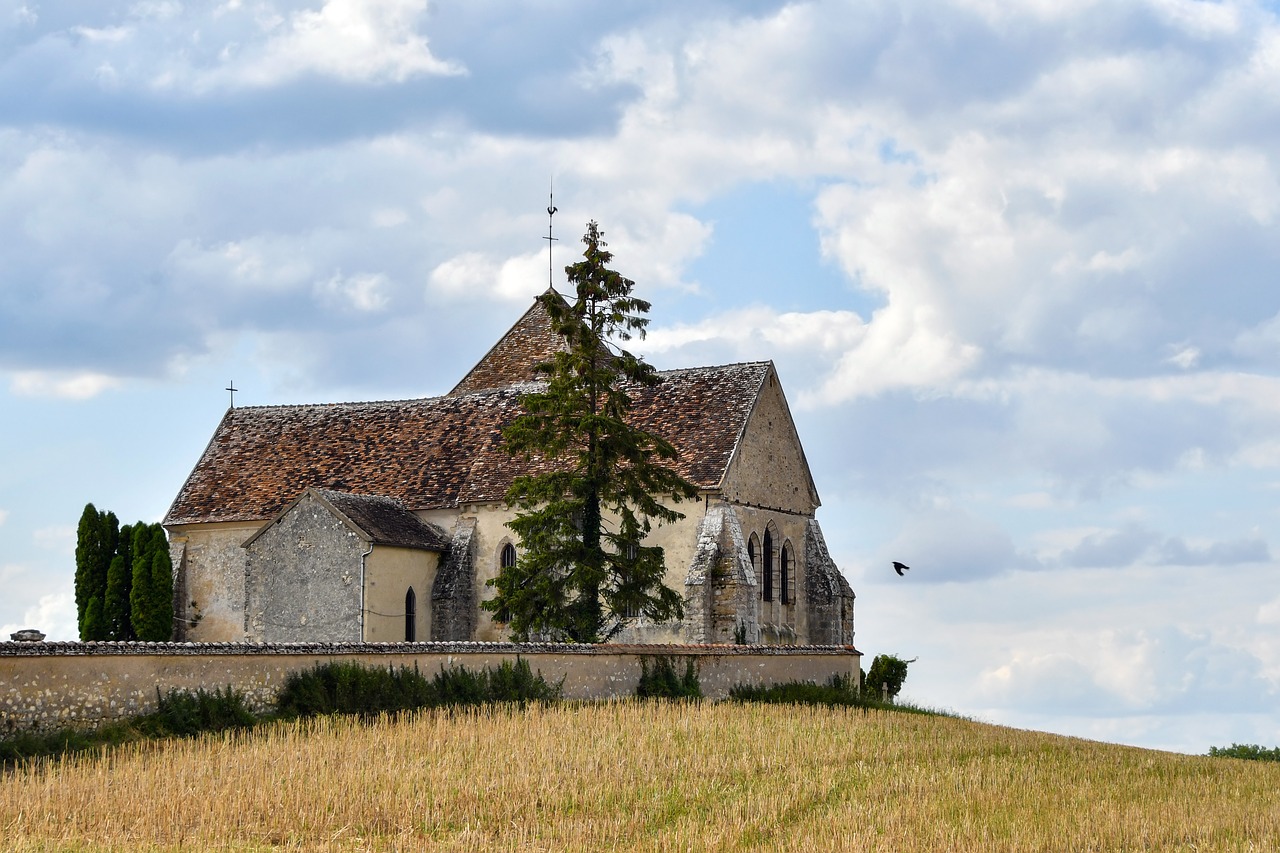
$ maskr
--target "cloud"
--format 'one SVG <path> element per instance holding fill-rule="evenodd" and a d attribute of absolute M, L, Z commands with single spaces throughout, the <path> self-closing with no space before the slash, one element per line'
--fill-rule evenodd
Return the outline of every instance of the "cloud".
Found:
<path fill-rule="evenodd" d="M 24 611 L 22 623 L 8 623 L 0 626 L 0 638 L 7 639 L 9 634 L 25 628 L 34 628 L 43 632 L 49 641 L 78 640 L 77 616 L 73 595 L 69 592 L 60 592 L 40 596 L 38 602 Z"/>
<path fill-rule="evenodd" d="M 1177 536 L 1162 538 L 1154 531 L 1140 524 L 1130 523 L 1116 529 L 1100 530 L 1087 533 L 1072 547 L 1064 549 L 1057 558 L 1057 565 L 1080 568 L 1104 568 L 1119 569 L 1145 561 L 1153 565 L 1200 566 L 1236 566 L 1241 564 L 1270 562 L 1271 556 L 1267 542 L 1256 537 L 1229 541 L 1202 540 L 1192 544 Z"/>
<path fill-rule="evenodd" d="M 326 0 L 319 10 L 302 9 L 267 27 L 268 35 L 264 43 L 227 52 L 228 65 L 207 75 L 200 86 L 230 83 L 257 87 L 276 86 L 307 74 L 319 74 L 350 82 L 371 83 L 400 83 L 417 75 L 454 76 L 465 72 L 457 62 L 443 61 L 432 55 L 426 38 L 414 29 L 428 8 L 427 0 Z"/>
<path fill-rule="evenodd" d="M 1261 624 L 1280 624 L 1280 597 L 1278 597 L 1260 606 L 1257 611 L 1257 621 Z"/>
<path fill-rule="evenodd" d="M 866 325 L 856 312 L 846 311 L 778 312 L 763 305 L 733 310 L 692 324 L 680 323 L 650 328 L 643 342 L 638 342 L 635 348 L 643 353 L 668 355 L 697 349 L 702 345 L 713 344 L 725 354 L 721 357 L 743 360 L 768 357 L 783 358 L 798 352 L 820 359 L 843 351 L 865 335 Z"/>
<path fill-rule="evenodd" d="M 0 526 L 3 526 L 7 520 L 10 513 L 10 511 L 6 509 L 0 509 Z"/>
<path fill-rule="evenodd" d="M 900 526 L 900 533 L 880 549 L 877 563 L 888 566 L 894 559 L 912 566 L 910 581 L 930 583 L 970 582 L 1017 570 L 1031 570 L 1041 567 L 1035 558 L 1020 551 L 1010 536 L 998 524 L 976 516 L 962 509 L 943 505 L 917 509 Z"/>
<path fill-rule="evenodd" d="M 326 300 L 335 300 L 341 305 L 363 312 L 377 312 L 386 308 L 391 300 L 386 291 L 389 283 L 387 277 L 382 274 L 363 273 L 345 277 L 339 272 L 328 280 L 316 286 L 316 291 Z"/>
<path fill-rule="evenodd" d="M 16 371 L 10 375 L 10 391 L 17 396 L 52 397 L 76 400 L 85 400 L 120 386 L 120 381 L 115 377 L 94 373 L 63 373 L 43 371 Z"/>
<path fill-rule="evenodd" d="M 1087 535 L 1073 548 L 1062 554 L 1060 562 L 1071 567 L 1106 568 L 1119 568 L 1133 564 L 1158 540 L 1155 534 L 1137 525 L 1129 525 L 1119 530 L 1102 531 Z"/>
<path fill-rule="evenodd" d="M 1136 630 L 1107 630 L 1094 633 L 1081 632 L 1072 637 L 1069 643 L 1054 651 L 1050 637 L 1040 637 L 1035 649 L 1029 648 L 1013 653 L 1004 663 L 984 671 L 978 680 L 978 700 L 1030 711 L 1097 716 L 1227 710 L 1236 713 L 1265 710 L 1280 691 L 1279 685 L 1263 676 L 1260 659 L 1248 651 L 1219 642 L 1209 635 L 1175 628 L 1152 628 Z"/>
<path fill-rule="evenodd" d="M 1189 545 L 1179 537 L 1172 537 L 1161 545 L 1158 562 L 1163 564 L 1188 566 L 1199 565 L 1233 566 L 1245 563 L 1268 562 L 1272 559 L 1267 543 L 1260 539 L 1246 539 L 1227 542 L 1214 542 L 1196 545 Z"/>

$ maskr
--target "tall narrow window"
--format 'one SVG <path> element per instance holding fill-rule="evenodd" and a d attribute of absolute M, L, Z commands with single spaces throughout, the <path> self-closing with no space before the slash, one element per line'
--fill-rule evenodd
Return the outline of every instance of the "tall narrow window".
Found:
<path fill-rule="evenodd" d="M 772 536 L 770 531 L 766 529 L 763 541 L 762 568 L 763 590 L 762 596 L 764 601 L 773 601 L 773 559 Z"/>
<path fill-rule="evenodd" d="M 781 551 L 780 564 L 780 597 L 783 604 L 791 602 L 790 585 L 793 573 L 793 558 L 789 542 L 784 544 Z"/>
<path fill-rule="evenodd" d="M 517 559 L 516 549 L 512 543 L 506 542 L 500 550 L 499 559 L 500 568 L 504 570 L 515 566 Z M 511 622 L 511 612 L 504 608 L 499 610 L 494 614 L 493 619 L 497 622 L 505 624 Z"/>
<path fill-rule="evenodd" d="M 416 594 L 411 586 L 406 593 L 405 602 L 405 642 L 416 642 Z"/>

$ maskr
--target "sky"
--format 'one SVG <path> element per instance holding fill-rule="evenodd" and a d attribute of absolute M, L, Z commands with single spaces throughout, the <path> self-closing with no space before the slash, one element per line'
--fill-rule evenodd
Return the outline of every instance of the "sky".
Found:
<path fill-rule="evenodd" d="M 652 304 L 650 332 L 633 348 L 660 369 L 770 359 L 776 363 L 824 504 L 817 513 L 834 557 L 856 591 L 855 642 L 862 652 L 915 658 L 903 692 L 915 701 L 1004 725 L 1195 754 L 1233 743 L 1280 744 L 1280 6 L 1249 0 L 855 0 L 795 2 L 400 0 L 0 1 L 0 636 L 26 626 L 74 640 L 74 527 L 87 501 L 128 521 L 160 521 L 229 404 L 262 405 L 424 397 L 447 392 L 548 284 L 547 195 L 555 189 L 554 281 L 578 257 L 587 220 L 599 221 L 619 269 Z"/>

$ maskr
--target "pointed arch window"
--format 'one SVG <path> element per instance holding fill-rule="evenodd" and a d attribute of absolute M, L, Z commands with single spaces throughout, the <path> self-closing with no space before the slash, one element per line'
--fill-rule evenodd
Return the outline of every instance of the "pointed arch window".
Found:
<path fill-rule="evenodd" d="M 763 591 L 762 596 L 764 601 L 772 601 L 774 592 L 773 586 L 773 546 L 771 530 L 766 529 L 763 540 L 762 567 Z"/>
<path fill-rule="evenodd" d="M 794 559 L 789 541 L 783 545 L 780 556 L 780 599 L 783 604 L 789 604 L 792 600 L 791 585 L 794 581 Z"/>
<path fill-rule="evenodd" d="M 411 586 L 407 591 L 405 598 L 405 642 L 416 642 L 416 595 L 414 590 Z"/>
<path fill-rule="evenodd" d="M 499 564 L 501 571 L 514 567 L 517 561 L 517 553 L 514 545 L 510 542 L 505 542 L 501 548 L 499 554 Z M 503 608 L 494 613 L 493 620 L 496 622 L 505 624 L 511 622 L 511 614 L 509 610 Z"/>

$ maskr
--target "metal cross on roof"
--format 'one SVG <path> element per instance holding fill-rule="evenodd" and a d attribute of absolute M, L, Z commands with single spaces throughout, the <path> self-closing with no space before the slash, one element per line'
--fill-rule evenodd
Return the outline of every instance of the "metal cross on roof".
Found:
<path fill-rule="evenodd" d="M 234 381 L 232 380 L 229 385 L 225 390 L 230 391 L 230 406 L 233 410 L 234 406 L 234 393 L 238 390 L 234 386 Z"/>

